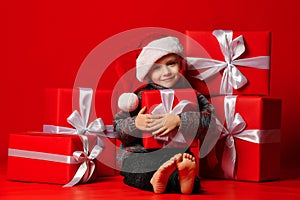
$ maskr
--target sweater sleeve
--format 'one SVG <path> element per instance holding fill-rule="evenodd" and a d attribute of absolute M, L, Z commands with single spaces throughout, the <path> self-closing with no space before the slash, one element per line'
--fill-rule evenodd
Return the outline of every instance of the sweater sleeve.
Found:
<path fill-rule="evenodd" d="M 193 137 L 201 140 L 201 142 L 204 138 L 210 125 L 211 119 L 214 115 L 214 108 L 212 104 L 201 94 L 198 93 L 197 97 L 198 99 L 199 111 L 189 111 L 181 113 L 180 118 L 181 116 L 181 123 L 179 129 L 179 131 L 185 135 Z"/>
<path fill-rule="evenodd" d="M 115 115 L 114 120 L 114 126 L 115 130 L 117 133 L 118 138 L 122 140 L 122 141 L 126 141 L 129 143 L 133 142 L 136 138 L 136 137 L 140 137 L 141 131 L 135 127 L 135 120 L 136 116 L 131 117 L 130 114 L 130 113 L 122 111 L 121 111 Z"/>
<path fill-rule="evenodd" d="M 136 127 L 135 122 L 136 117 L 141 108 L 141 91 L 138 91 L 137 93 L 139 100 L 139 105 L 135 110 L 131 112 L 127 112 L 121 111 L 114 115 L 114 119 L 113 122 L 114 128 L 117 134 L 117 138 L 121 141 L 123 146 L 126 147 L 138 144 L 142 144 L 142 139 L 141 141 L 142 136 L 142 132 Z"/>

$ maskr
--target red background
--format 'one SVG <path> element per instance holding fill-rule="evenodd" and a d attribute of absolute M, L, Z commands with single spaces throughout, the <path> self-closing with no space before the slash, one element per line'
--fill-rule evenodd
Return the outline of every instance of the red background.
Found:
<path fill-rule="evenodd" d="M 0 136 L 0 158 L 5 160 L 7 153 L 8 132 L 26 130 L 40 130 L 42 122 L 44 101 L 44 89 L 50 87 L 73 87 L 76 74 L 83 60 L 93 48 L 106 39 L 123 31 L 141 27 L 162 27 L 182 32 L 186 30 L 200 30 L 231 29 L 235 31 L 254 31 L 267 30 L 272 32 L 271 71 L 271 95 L 282 98 L 282 148 L 281 153 L 283 166 L 290 166 L 294 163 L 300 163 L 299 150 L 300 135 L 298 130 L 300 107 L 297 103 L 300 89 L 298 69 L 298 64 L 300 42 L 298 38 L 300 31 L 298 23 L 300 15 L 296 0 L 253 0 L 249 1 L 231 0 L 224 1 L 220 0 L 213 1 L 209 0 L 165 1 L 159 0 L 146 1 L 136 0 L 126 1 L 66 0 L 62 1 L 48 0 L 42 1 L 36 0 L 18 1 L 13 0 L 9 1 L 1 1 L 0 11 L 1 29 L 0 33 L 1 43 L 1 74 L 0 82 L 1 94 L 0 103 L 1 107 Z"/>

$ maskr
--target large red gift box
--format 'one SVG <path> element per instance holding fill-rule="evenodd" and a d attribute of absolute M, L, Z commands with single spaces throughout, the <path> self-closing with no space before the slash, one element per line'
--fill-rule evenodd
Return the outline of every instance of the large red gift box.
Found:
<path fill-rule="evenodd" d="M 103 132 L 108 136 L 106 137 L 100 137 L 105 147 L 102 153 L 97 159 L 97 176 L 111 176 L 116 174 L 116 139 L 114 136 L 112 124 L 113 120 L 113 115 L 116 111 L 116 104 L 117 106 L 115 95 L 111 90 L 96 90 L 93 95 L 92 104 L 89 117 L 93 120 L 97 117 L 101 118 L 107 129 Z M 47 88 L 45 92 L 45 101 L 44 124 L 47 125 L 51 125 L 74 128 L 68 123 L 67 119 L 71 114 L 75 110 L 80 111 L 80 104 L 79 97 L 80 91 L 79 89 L 63 88 Z"/>
<path fill-rule="evenodd" d="M 52 134 L 40 132 L 22 132 L 20 133 L 11 133 L 10 135 L 7 166 L 7 179 L 21 181 L 60 184 L 67 184 L 72 180 L 80 166 L 82 164 L 73 159 L 73 153 L 76 151 L 80 151 L 84 152 L 82 139 L 77 135 Z M 96 136 L 91 136 L 87 136 L 90 151 L 96 144 L 97 140 Z M 95 179 L 96 171 L 94 170 L 91 181 Z M 92 168 L 88 167 L 89 171 Z M 81 181 L 85 181 L 82 178 Z"/>
<path fill-rule="evenodd" d="M 270 32 L 266 31 L 248 32 L 215 30 L 217 31 L 186 31 L 187 37 L 186 51 L 188 57 L 187 59 L 190 64 L 188 68 L 185 72 L 186 77 L 194 88 L 206 95 L 230 94 L 243 95 L 265 95 L 269 94 L 270 45 Z M 198 78 L 200 74 L 202 77 Z"/>
<path fill-rule="evenodd" d="M 201 170 L 200 174 L 205 177 L 223 178 L 230 179 L 250 181 L 259 181 L 274 180 L 279 178 L 280 168 L 280 138 L 281 116 L 281 99 L 275 98 L 268 96 L 218 96 L 211 99 L 216 111 L 217 118 L 220 122 L 217 129 L 221 134 L 220 138 L 210 153 L 205 157 L 201 159 Z"/>
<path fill-rule="evenodd" d="M 147 113 L 152 113 L 152 112 L 158 105 L 162 103 L 162 92 L 166 92 L 167 95 L 172 93 L 175 95 L 169 99 L 169 102 L 164 102 L 168 105 L 171 106 L 171 109 L 174 109 L 175 105 L 176 107 L 180 101 L 184 100 L 188 100 L 191 104 L 186 105 L 184 109 L 184 110 L 188 110 L 192 109 L 193 110 L 198 109 L 198 106 L 196 92 L 194 89 L 188 88 L 189 89 L 161 90 L 155 90 L 143 91 L 142 94 L 142 107 L 146 106 L 147 108 Z M 175 143 L 174 141 L 170 140 L 167 141 L 162 139 L 158 139 L 153 136 L 152 133 L 145 133 L 147 132 L 143 133 L 143 144 L 145 148 L 150 149 L 156 149 L 171 146 Z M 198 146 L 197 141 L 192 138 L 185 138 L 187 143 L 191 143 L 191 146 L 196 147 Z M 178 129 L 177 129 L 172 132 L 169 134 L 176 135 Z M 180 146 L 180 143 L 176 142 L 177 143 L 176 145 Z M 186 143 L 181 145 L 186 146 Z"/>

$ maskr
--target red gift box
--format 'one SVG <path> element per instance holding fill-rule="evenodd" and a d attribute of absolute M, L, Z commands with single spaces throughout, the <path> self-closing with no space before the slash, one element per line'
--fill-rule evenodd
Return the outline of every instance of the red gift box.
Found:
<path fill-rule="evenodd" d="M 101 136 L 101 139 L 105 147 L 105 148 L 97 160 L 97 176 L 111 176 L 116 174 L 116 147 L 116 139 L 113 135 L 112 128 L 113 115 L 116 111 L 116 104 L 117 106 L 115 95 L 111 90 L 96 90 L 92 98 L 91 107 L 89 111 L 90 113 L 88 117 L 91 119 L 95 119 L 97 117 L 101 118 L 104 124 L 106 129 L 103 133 L 107 134 L 107 138 Z M 86 105 L 82 106 L 82 103 L 79 99 L 80 99 L 80 89 L 60 88 L 47 88 L 45 94 L 45 104 L 44 121 L 44 125 L 50 125 L 71 128 L 75 128 L 66 120 L 75 110 L 79 111 L 81 110 L 81 106 L 88 109 Z M 86 97 L 84 97 L 82 101 L 86 103 Z M 54 130 L 53 132 L 59 132 Z"/>
<path fill-rule="evenodd" d="M 211 99 L 214 106 L 219 123 L 218 130 L 222 131 L 220 139 L 210 153 L 205 157 L 201 159 L 201 170 L 200 175 L 208 177 L 221 178 L 251 181 L 257 181 L 274 180 L 279 178 L 280 168 L 280 137 L 281 115 L 281 100 L 277 98 L 273 98 L 268 96 L 218 96 Z"/>
<path fill-rule="evenodd" d="M 174 94 L 170 101 L 173 100 L 173 103 L 168 102 L 168 103 L 173 110 L 175 106 L 177 106 L 179 102 L 183 100 L 187 100 L 191 102 L 193 104 L 189 104 L 184 107 L 184 110 L 188 110 L 192 109 L 193 110 L 198 109 L 198 106 L 196 92 L 194 89 L 186 89 L 164 90 L 157 90 L 143 91 L 142 94 L 142 107 L 146 106 L 147 108 L 147 113 L 152 113 L 154 109 L 156 109 L 158 105 L 162 103 L 162 92 L 167 91 L 167 94 L 169 91 Z M 155 149 L 162 148 L 166 146 L 171 146 L 174 141 L 170 140 L 168 140 L 158 139 L 153 136 L 152 133 L 143 133 L 143 144 L 145 148 L 150 149 Z M 191 144 L 191 146 L 196 147 L 198 146 L 197 141 L 194 141 L 193 138 L 185 138 L 187 142 Z M 176 130 L 170 133 L 172 135 L 176 135 L 177 133 L 177 128 Z M 180 143 L 176 142 L 176 145 L 180 146 Z M 186 144 L 181 144 L 186 147 Z"/>
<path fill-rule="evenodd" d="M 14 133 L 10 134 L 9 147 L 9 152 L 7 164 L 7 179 L 12 180 L 31 182 L 49 183 L 58 184 L 67 184 L 72 180 L 82 163 L 75 160 L 73 156 L 73 152 L 80 151 L 84 152 L 83 143 L 80 137 L 76 135 L 53 134 L 38 132 L 26 132 L 22 133 Z M 90 151 L 96 144 L 97 140 L 96 136 L 91 136 L 87 136 Z M 93 172 L 91 180 L 95 179 L 96 171 Z M 86 173 L 88 173 L 92 169 L 88 165 Z M 81 179 L 84 183 L 87 179 L 84 178 L 85 174 Z"/>
<path fill-rule="evenodd" d="M 251 32 L 226 31 L 218 30 L 213 32 L 209 31 L 186 31 L 187 36 L 188 36 L 186 49 L 188 57 L 187 60 L 191 64 L 188 70 L 185 71 L 185 75 L 195 89 L 200 91 L 206 95 L 212 94 L 215 95 L 221 94 L 252 95 L 265 95 L 269 94 L 270 40 L 270 32 L 267 31 Z M 217 72 L 214 75 L 212 72 L 213 71 Z M 202 72 L 208 73 L 212 73 L 208 75 Z M 198 76 L 202 75 L 202 80 Z M 224 78 L 224 82 L 222 82 L 222 78 Z M 223 51 L 220 47 L 223 46 Z"/>

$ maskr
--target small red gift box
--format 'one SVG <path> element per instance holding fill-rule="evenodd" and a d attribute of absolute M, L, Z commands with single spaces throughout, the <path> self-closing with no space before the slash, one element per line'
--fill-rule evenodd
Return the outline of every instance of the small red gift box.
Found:
<path fill-rule="evenodd" d="M 7 179 L 21 181 L 60 184 L 67 184 L 72 180 L 84 161 L 79 156 L 79 161 L 74 158 L 74 152 L 85 152 L 83 146 L 83 142 L 79 135 L 52 134 L 40 132 L 25 132 L 23 133 L 11 133 L 10 135 L 8 155 L 7 170 Z M 96 171 L 91 171 L 92 167 L 90 161 L 88 163 L 86 173 L 79 179 L 84 182 L 88 180 L 93 180 L 96 176 Z M 90 150 L 95 147 L 97 140 L 96 136 L 90 136 L 86 136 L 89 147 Z M 89 172 L 92 172 L 91 179 L 86 179 Z M 95 157 L 92 161 L 94 162 Z"/>
<path fill-rule="evenodd" d="M 176 110 L 175 107 L 182 103 L 182 100 L 186 100 L 190 102 L 190 104 L 186 104 L 183 109 L 183 111 L 188 110 L 197 110 L 198 106 L 196 92 L 194 89 L 187 89 L 163 90 L 157 90 L 143 91 L 142 96 L 142 107 L 147 106 L 147 113 L 153 113 L 155 109 L 157 111 L 158 106 L 164 110 L 163 112 L 159 111 L 159 112 L 164 113 L 169 113 L 173 110 Z M 150 133 L 143 133 L 143 144 L 145 148 L 150 149 L 155 149 L 162 148 L 167 146 L 171 147 L 175 142 L 177 147 L 181 145 L 186 147 L 186 143 L 176 142 L 174 139 L 174 135 L 178 135 L 177 129 L 168 135 L 173 135 L 173 138 L 173 139 L 160 138 L 156 138 Z M 198 145 L 196 139 L 194 142 L 193 138 L 185 138 L 187 143 L 191 144 L 191 146 L 197 147 Z M 168 107 L 170 108 L 165 108 Z"/>
<path fill-rule="evenodd" d="M 212 103 L 215 108 L 218 121 L 218 130 L 221 134 L 220 139 L 210 153 L 205 157 L 201 159 L 201 175 L 207 177 L 221 178 L 251 181 L 261 181 L 278 179 L 280 171 L 280 137 L 281 115 L 281 99 L 264 96 L 218 96 L 211 99 Z"/>
<path fill-rule="evenodd" d="M 116 106 L 114 95 L 111 90 L 96 90 L 94 94 L 92 92 L 89 88 L 72 89 L 68 88 L 47 88 L 45 94 L 45 101 L 44 124 L 49 125 L 73 128 L 71 124 L 67 120 L 74 111 L 74 110 L 79 111 L 82 118 L 87 117 L 85 118 L 95 119 L 97 115 L 103 122 L 105 126 L 103 132 L 108 138 L 102 137 L 101 138 L 105 148 L 97 160 L 97 176 L 111 176 L 116 174 L 116 139 L 114 136 L 112 127 L 113 115 L 116 111 Z M 92 101 L 88 104 L 88 99 Z M 82 113 L 80 112 L 84 109 L 86 110 Z M 95 124 L 97 128 L 101 127 Z M 80 120 L 75 120 L 73 121 L 77 122 Z M 60 132 L 54 130 L 53 132 Z M 83 113 L 87 115 L 85 117 Z M 47 129 L 45 132 L 49 132 Z M 62 133 L 65 133 L 63 129 Z M 83 131 L 85 131 L 83 127 Z"/>
<path fill-rule="evenodd" d="M 186 51 L 187 51 L 189 67 L 185 72 L 186 77 L 194 88 L 206 95 L 230 94 L 243 95 L 265 95 L 269 94 L 270 42 L 270 32 L 266 31 L 252 32 L 246 32 L 215 30 L 217 31 L 186 31 L 187 37 Z"/>

